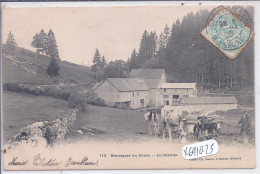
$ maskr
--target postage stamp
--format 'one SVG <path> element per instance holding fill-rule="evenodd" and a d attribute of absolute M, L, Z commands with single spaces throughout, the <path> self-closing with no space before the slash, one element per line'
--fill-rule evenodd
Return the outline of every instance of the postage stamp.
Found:
<path fill-rule="evenodd" d="M 230 58 L 233 59 L 237 57 L 237 56 L 247 44 L 253 36 L 253 30 L 251 29 L 239 19 L 234 15 L 233 15 L 231 11 L 224 7 L 220 7 L 220 9 L 217 9 L 218 13 L 215 16 L 208 24 L 205 29 L 201 32 L 202 35 L 214 45 L 218 48 L 226 55 Z"/>

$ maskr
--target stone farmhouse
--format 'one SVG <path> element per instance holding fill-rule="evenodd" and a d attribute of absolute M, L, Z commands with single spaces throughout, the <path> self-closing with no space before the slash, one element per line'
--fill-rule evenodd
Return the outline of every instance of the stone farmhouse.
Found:
<path fill-rule="evenodd" d="M 139 78 L 144 80 L 144 81 L 147 85 L 149 89 L 148 88 L 148 93 L 149 97 L 148 106 L 154 107 L 155 105 L 156 107 L 157 97 L 157 92 L 158 86 L 162 83 L 166 83 L 166 74 L 164 69 L 132 69 L 129 75 L 129 78 Z"/>
<path fill-rule="evenodd" d="M 148 91 L 149 89 L 145 82 L 141 79 L 135 78 L 107 78 L 107 79 L 103 81 L 100 85 L 96 87 L 95 91 L 100 98 L 104 100 L 106 104 L 110 106 L 114 106 L 120 108 L 131 108 L 135 109 L 139 108 L 143 108 L 147 107 L 148 103 Z"/>
<path fill-rule="evenodd" d="M 103 99 L 107 105 L 116 107 L 121 108 L 130 108 L 135 109 L 153 107 L 160 107 L 166 105 L 185 105 L 195 109 L 197 108 L 204 109 L 212 109 L 214 110 L 219 109 L 223 110 L 236 109 L 238 103 L 235 97 L 231 96 L 219 97 L 198 97 L 197 87 L 196 83 L 166 83 L 166 72 L 162 69 L 133 69 L 130 73 L 128 78 L 109 78 L 105 79 L 102 83 L 95 87 L 95 91 L 99 98 Z"/>
<path fill-rule="evenodd" d="M 196 83 L 162 83 L 158 86 L 157 93 L 157 101 L 156 106 L 170 105 L 174 105 L 175 103 L 180 101 L 181 98 L 186 97 L 197 97 L 197 90 Z"/>

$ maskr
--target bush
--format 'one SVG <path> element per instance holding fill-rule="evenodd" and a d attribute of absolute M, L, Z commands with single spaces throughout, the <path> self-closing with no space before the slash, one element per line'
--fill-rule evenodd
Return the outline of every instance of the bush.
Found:
<path fill-rule="evenodd" d="M 105 107 L 106 105 L 103 99 L 99 98 L 96 99 L 88 102 L 88 104 L 90 104 L 96 106 L 100 106 Z"/>
<path fill-rule="evenodd" d="M 58 89 L 57 87 L 51 86 L 49 87 L 47 87 L 42 91 L 43 95 L 49 96 L 61 99 L 68 101 L 70 95 L 70 91 L 66 90 Z"/>
<path fill-rule="evenodd" d="M 22 92 L 22 90 L 19 86 L 19 84 L 15 83 L 5 83 L 3 86 L 3 90 L 6 90 L 14 92 Z"/>
<path fill-rule="evenodd" d="M 96 106 L 102 106 L 102 107 L 106 106 L 106 105 L 103 99 L 99 98 L 98 98 L 97 94 L 93 91 L 89 91 L 86 96 L 87 98 L 88 104 L 90 104 Z"/>
<path fill-rule="evenodd" d="M 36 96 L 41 95 L 48 96 L 61 99 L 68 101 L 69 96 L 70 94 L 70 90 L 68 89 L 60 89 L 54 86 L 45 87 L 44 89 L 41 89 L 36 86 L 32 85 L 25 85 L 14 83 L 6 83 L 3 85 L 3 89 L 6 90 L 14 92 L 24 93 L 34 95 Z"/>
<path fill-rule="evenodd" d="M 60 68 L 56 59 L 54 58 L 53 57 L 50 61 L 50 62 L 46 70 L 47 74 L 51 77 L 56 77 L 60 74 L 59 73 Z"/>
<path fill-rule="evenodd" d="M 86 96 L 81 94 L 81 93 L 76 92 L 72 92 L 69 96 L 68 99 L 68 103 L 69 107 L 74 108 L 76 108 L 83 112 L 87 111 L 86 110 L 87 104 L 87 98 Z"/>

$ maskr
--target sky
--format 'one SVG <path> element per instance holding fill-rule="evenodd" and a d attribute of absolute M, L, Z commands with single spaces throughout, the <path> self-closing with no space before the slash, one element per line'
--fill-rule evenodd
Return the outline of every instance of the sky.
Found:
<path fill-rule="evenodd" d="M 172 25 L 178 18 L 180 19 L 191 11 L 195 13 L 201 9 L 205 8 L 212 9 L 209 7 L 175 6 L 162 6 L 160 7 L 44 7 L 30 8 L 26 7 L 22 8 L 16 8 L 4 7 L 2 11 L 2 42 L 5 44 L 9 30 L 13 33 L 18 46 L 35 51 L 35 50 L 30 44 L 34 35 L 44 29 L 46 33 L 51 29 L 52 29 L 55 35 L 60 55 L 61 60 L 64 60 L 75 63 L 90 66 L 96 49 L 97 47 L 99 49 L 101 56 L 105 56 L 106 61 L 112 61 L 117 59 L 126 60 L 130 57 L 134 47 L 137 51 L 139 48 L 140 40 L 145 29 L 148 31 L 155 31 L 159 35 L 167 23 L 170 29 Z"/>

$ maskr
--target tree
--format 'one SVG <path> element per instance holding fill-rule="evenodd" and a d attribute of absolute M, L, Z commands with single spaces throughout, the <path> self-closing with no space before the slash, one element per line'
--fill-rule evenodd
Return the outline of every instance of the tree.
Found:
<path fill-rule="evenodd" d="M 148 49 L 147 50 L 148 46 L 148 35 L 149 35 L 147 31 L 145 30 L 142 36 L 142 37 L 139 49 L 138 56 L 138 64 L 139 66 L 142 65 L 145 61 L 146 60 L 148 59 L 148 51 L 147 53 Z"/>
<path fill-rule="evenodd" d="M 162 44 L 165 48 L 170 38 L 170 29 L 167 24 L 166 25 L 163 32 L 162 37 L 163 41 Z"/>
<path fill-rule="evenodd" d="M 42 29 L 39 34 L 39 38 L 41 43 L 41 50 L 40 50 L 42 53 L 43 56 L 46 52 L 47 48 L 47 35 L 43 29 Z"/>
<path fill-rule="evenodd" d="M 97 81 L 101 81 L 104 77 L 104 73 L 105 61 L 105 57 L 104 60 L 101 60 L 101 58 L 98 48 L 97 48 L 95 52 L 95 54 L 93 58 L 93 66 L 92 64 L 91 69 L 95 74 L 95 78 Z"/>
<path fill-rule="evenodd" d="M 103 70 L 104 70 L 107 64 L 107 63 L 104 56 L 103 56 L 101 60 L 101 67 L 100 65 L 102 71 Z"/>
<path fill-rule="evenodd" d="M 123 78 L 127 77 L 128 73 L 128 69 L 125 61 L 121 60 L 115 60 L 117 61 L 112 61 L 106 66 L 105 71 L 105 77 L 108 78 Z"/>
<path fill-rule="evenodd" d="M 129 64 L 129 68 L 130 70 L 133 69 L 138 68 L 141 66 L 139 65 L 138 64 L 138 59 L 136 50 L 135 48 L 132 52 Z"/>
<path fill-rule="evenodd" d="M 35 49 L 36 47 L 36 53 L 39 54 L 41 52 L 43 56 L 46 52 L 47 48 L 47 35 L 43 29 L 42 29 L 39 34 L 37 32 L 35 36 L 33 36 L 33 41 L 31 43 L 31 47 L 32 45 Z"/>
<path fill-rule="evenodd" d="M 16 42 L 15 41 L 14 36 L 11 31 L 10 31 L 8 35 L 7 42 L 6 40 L 7 50 L 8 52 L 13 53 L 15 50 L 17 46 Z"/>
<path fill-rule="evenodd" d="M 35 49 L 36 47 L 36 53 L 39 54 L 42 49 L 42 43 L 40 37 L 38 33 L 37 32 L 35 36 L 33 36 L 33 41 L 31 43 L 31 47 L 32 45 Z"/>
<path fill-rule="evenodd" d="M 60 67 L 59 66 L 56 58 L 51 58 L 51 59 L 48 66 L 46 71 L 49 76 L 52 77 L 57 77 L 59 74 Z"/>
<path fill-rule="evenodd" d="M 92 64 L 91 69 L 93 72 L 97 72 L 101 70 L 101 58 L 98 48 L 97 48 L 95 52 L 95 54 L 93 58 L 93 66 Z"/>
<path fill-rule="evenodd" d="M 53 31 L 50 29 L 48 33 L 46 41 L 46 45 L 45 49 L 46 53 L 47 56 L 52 57 L 56 59 L 60 59 L 59 56 L 58 48 L 57 44 Z"/>

